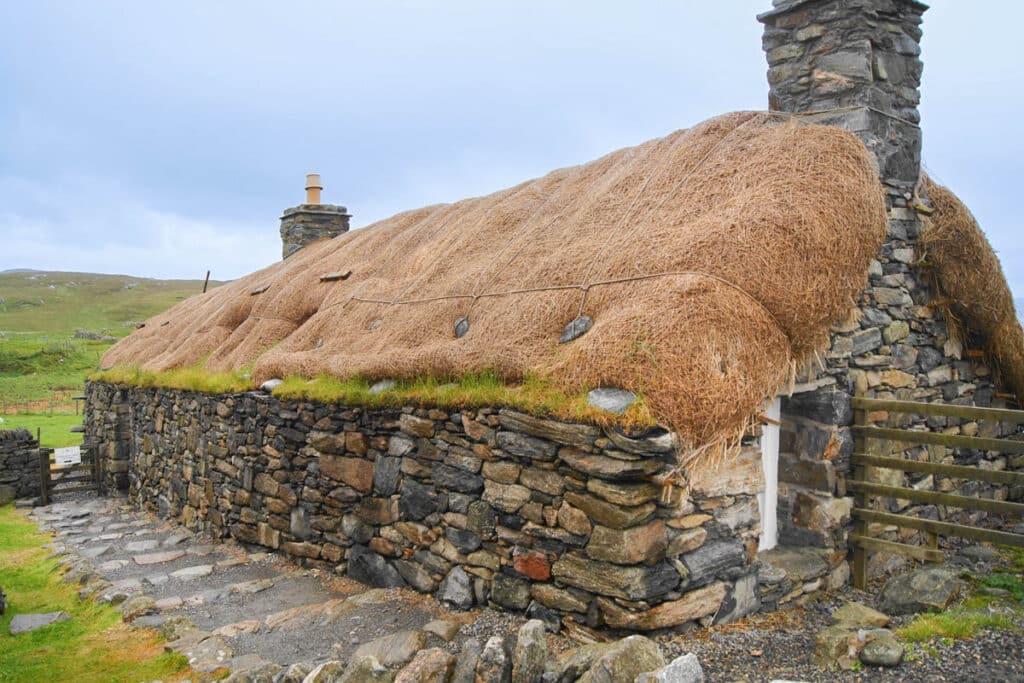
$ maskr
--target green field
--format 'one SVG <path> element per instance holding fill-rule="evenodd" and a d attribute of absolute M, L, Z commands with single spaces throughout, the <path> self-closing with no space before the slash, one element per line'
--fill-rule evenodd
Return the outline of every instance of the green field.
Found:
<path fill-rule="evenodd" d="M 81 421 L 74 413 L 73 396 L 81 394 L 87 374 L 97 369 L 101 356 L 111 345 L 110 341 L 75 338 L 76 329 L 117 339 L 127 335 L 141 322 L 191 296 L 202 292 L 202 280 L 158 280 L 118 275 L 31 271 L 0 273 L 0 416 L 5 422 L 0 428 L 12 426 L 42 427 L 44 445 L 51 447 L 80 443 L 79 435 L 68 434 L 66 428 Z"/>

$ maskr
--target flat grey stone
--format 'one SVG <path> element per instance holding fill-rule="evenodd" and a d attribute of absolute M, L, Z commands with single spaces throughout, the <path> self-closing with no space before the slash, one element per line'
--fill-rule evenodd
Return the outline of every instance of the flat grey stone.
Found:
<path fill-rule="evenodd" d="M 213 573 L 213 565 L 199 565 L 181 569 L 173 572 L 169 576 L 180 579 L 190 579 L 206 577 Z"/>
<path fill-rule="evenodd" d="M 141 541 L 134 541 L 125 545 L 124 551 L 131 554 L 142 553 L 158 548 L 159 542 L 156 540 L 143 540 Z"/>
<path fill-rule="evenodd" d="M 97 570 L 101 572 L 114 572 L 122 569 L 129 565 L 129 560 L 117 559 L 119 560 L 111 560 L 98 565 Z"/>
<path fill-rule="evenodd" d="M 917 570 L 889 579 L 879 595 L 878 602 L 879 608 L 885 613 L 891 615 L 906 615 L 926 611 L 941 611 L 946 609 L 960 593 L 964 584 L 959 580 L 957 571 L 941 567 L 931 567 Z"/>
<path fill-rule="evenodd" d="M 260 390 L 266 393 L 272 393 L 274 389 L 282 385 L 284 382 L 282 379 L 275 378 L 267 380 L 260 385 Z"/>
<path fill-rule="evenodd" d="M 651 672 L 643 673 L 636 679 L 636 683 L 704 683 L 705 679 L 703 670 L 696 655 L 692 653 L 688 653 L 677 658 L 664 667 Z"/>
<path fill-rule="evenodd" d="M 619 388 L 603 387 L 589 391 L 587 397 L 587 401 L 589 406 L 614 414 L 621 415 L 636 401 L 636 395 L 629 391 Z"/>
<path fill-rule="evenodd" d="M 395 387 L 395 381 L 390 379 L 385 379 L 377 382 L 372 385 L 369 390 L 369 393 L 375 395 L 391 389 Z"/>
<path fill-rule="evenodd" d="M 588 316 L 580 316 L 566 325 L 560 338 L 559 342 L 563 344 L 576 339 L 584 334 L 592 328 L 593 324 L 593 320 Z"/>
<path fill-rule="evenodd" d="M 185 556 L 185 551 L 178 550 L 166 551 L 148 554 L 133 556 L 134 563 L 141 565 L 146 565 L 163 563 L 175 560 Z"/>
<path fill-rule="evenodd" d="M 169 547 L 177 545 L 191 538 L 191 534 L 181 532 L 177 532 L 167 537 L 163 542 L 162 546 Z"/>
<path fill-rule="evenodd" d="M 95 545 L 84 548 L 78 553 L 85 558 L 94 559 L 110 551 L 111 546 L 107 544 Z"/>
<path fill-rule="evenodd" d="M 233 650 L 222 638 L 214 636 L 202 640 L 195 644 L 180 650 L 180 654 L 187 658 L 190 666 L 197 671 L 208 672 L 223 666 L 224 662 L 233 657 Z"/>
<path fill-rule="evenodd" d="M 170 577 L 166 574 L 151 574 L 143 577 L 143 581 L 147 584 L 155 587 L 165 585 L 168 581 Z"/>
<path fill-rule="evenodd" d="M 352 656 L 352 661 L 365 657 L 374 657 L 384 666 L 389 667 L 403 665 L 409 662 L 418 651 L 426 646 L 426 634 L 421 631 L 406 630 L 376 639 L 360 646 Z"/>
<path fill-rule="evenodd" d="M 33 614 L 19 614 L 14 616 L 10 623 L 9 628 L 11 634 L 16 635 L 33 631 L 52 624 L 70 620 L 70 615 L 62 611 L 55 611 L 57 612 Z"/>

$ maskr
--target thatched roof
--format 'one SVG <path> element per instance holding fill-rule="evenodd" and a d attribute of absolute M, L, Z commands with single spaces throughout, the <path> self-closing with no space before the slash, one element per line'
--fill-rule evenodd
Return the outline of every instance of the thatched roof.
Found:
<path fill-rule="evenodd" d="M 866 282 L 868 266 L 884 239 L 886 218 L 881 187 L 865 147 L 854 135 L 836 128 L 799 124 L 782 115 L 749 112 L 726 115 L 662 138 L 486 196 L 407 212 L 337 238 L 314 243 L 283 262 L 183 302 L 152 320 L 106 353 L 103 365 L 137 365 L 154 371 L 203 363 L 215 370 L 253 366 L 254 382 L 295 374 L 379 377 L 444 376 L 492 368 L 511 381 L 533 372 L 573 388 L 616 385 L 642 393 L 654 414 L 695 445 L 741 430 L 763 400 L 785 384 L 792 363 L 827 345 L 830 324 L 845 316 Z M 594 328 L 573 342 L 558 343 L 565 326 L 580 315 L 590 316 Z M 350 271 L 350 278 L 322 283 L 321 274 Z M 460 318 L 468 318 L 469 332 L 457 338 L 454 327 Z"/>
<path fill-rule="evenodd" d="M 926 219 L 920 242 L 922 249 L 921 261 L 933 272 L 947 323 L 960 342 L 976 342 L 993 362 L 1003 384 L 1020 398 L 1024 396 L 1024 335 L 1016 312 L 1012 293 L 1003 274 L 999 259 L 972 214 L 954 193 L 925 176 L 922 186 L 935 211 Z"/>

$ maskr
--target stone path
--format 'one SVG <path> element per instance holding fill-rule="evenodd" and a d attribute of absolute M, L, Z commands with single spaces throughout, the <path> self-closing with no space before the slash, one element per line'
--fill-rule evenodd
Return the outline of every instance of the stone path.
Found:
<path fill-rule="evenodd" d="M 346 660 L 361 650 L 381 653 L 391 666 L 410 660 L 417 651 L 436 647 L 456 655 L 468 638 L 514 634 L 524 621 L 521 616 L 489 610 L 450 614 L 431 597 L 400 589 L 372 589 L 353 581 L 296 566 L 272 554 L 250 551 L 231 540 L 214 541 L 127 506 L 122 499 L 97 499 L 90 496 L 37 508 L 30 513 L 43 529 L 57 534 L 51 547 L 69 569 L 64 581 L 79 583 L 81 597 L 116 604 L 136 626 L 160 629 L 168 636 L 168 647 L 188 656 L 194 669 L 208 671 L 222 665 L 253 672 L 271 664 L 284 667 L 301 662 L 307 671 L 326 660 Z M 396 639 L 389 644 L 373 642 L 382 637 Z"/>

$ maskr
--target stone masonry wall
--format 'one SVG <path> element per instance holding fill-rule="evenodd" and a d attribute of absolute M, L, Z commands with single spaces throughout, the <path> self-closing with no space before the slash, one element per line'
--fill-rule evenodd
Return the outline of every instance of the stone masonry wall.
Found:
<path fill-rule="evenodd" d="M 282 258 L 285 259 L 309 243 L 322 239 L 335 237 L 349 230 L 350 215 L 345 206 L 327 205 L 310 205 L 306 204 L 285 210 L 281 218 L 280 236 L 282 240 Z"/>
<path fill-rule="evenodd" d="M 38 455 L 38 441 L 24 428 L 14 430 L 0 430 L 0 504 L 19 498 L 38 496 L 40 492 L 40 473 Z"/>
<path fill-rule="evenodd" d="M 859 136 L 876 158 L 889 212 L 887 240 L 869 270 L 868 284 L 848 320 L 834 327 L 829 351 L 801 375 L 797 393 L 783 402 L 784 429 L 780 462 L 780 537 L 783 543 L 845 548 L 852 502 L 846 485 L 853 449 L 851 395 L 1004 408 L 989 366 L 979 355 L 966 356 L 970 341 L 953 338 L 937 303 L 918 243 L 928 198 L 918 195 L 921 137 L 917 107 L 922 66 L 919 43 L 924 5 L 912 0 L 783 0 L 759 19 L 765 24 L 763 44 L 768 59 L 771 109 L 799 114 L 804 121 L 845 127 Z M 1000 498 L 1008 496 L 1005 488 L 869 467 L 868 478 L 885 484 Z M 867 452 L 1002 469 L 1008 465 L 1005 456 L 932 447 L 911 448 L 869 440 Z M 995 424 L 880 413 L 869 415 L 869 422 L 883 426 L 920 427 L 952 434 L 1002 436 L 1010 432 Z M 981 514 L 882 500 L 876 506 L 933 518 L 976 521 Z M 914 543 L 918 532 L 902 531 L 898 540 Z M 878 529 L 871 534 L 895 539 L 896 529 Z"/>
<path fill-rule="evenodd" d="M 90 382 L 85 422 L 88 438 L 100 443 L 125 428 L 130 500 L 194 528 L 279 550 L 307 564 L 331 566 L 362 582 L 379 586 L 407 585 L 462 608 L 488 604 L 531 613 L 555 625 L 562 617 L 595 626 L 648 630 L 692 622 L 727 622 L 758 609 L 756 569 L 752 562 L 759 528 L 754 491 L 690 500 L 679 485 L 667 490 L 654 481 L 673 461 L 669 434 L 632 438 L 591 426 L 536 418 L 509 410 L 449 411 L 414 409 L 377 410 L 276 399 L 260 391 L 218 397 L 173 390 L 125 388 Z M 119 451 L 108 443 L 107 454 Z"/>

